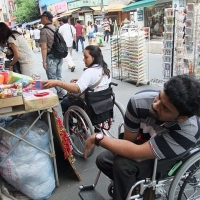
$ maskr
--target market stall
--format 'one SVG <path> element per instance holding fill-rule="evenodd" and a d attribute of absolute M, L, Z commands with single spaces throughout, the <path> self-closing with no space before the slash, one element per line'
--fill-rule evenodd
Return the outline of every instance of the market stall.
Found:
<path fill-rule="evenodd" d="M 64 153 L 64 159 L 68 159 L 69 162 L 72 168 L 75 172 L 79 180 L 81 179 L 73 164 L 74 162 L 71 145 L 70 144 L 69 139 L 61 120 L 53 109 L 55 107 L 59 104 L 58 97 L 52 90 L 42 90 L 42 80 L 35 80 L 31 77 L 26 76 L 12 72 L 6 71 L 0 71 L 0 75 L 3 80 L 0 85 L 0 166 L 1 176 L 9 183 L 17 189 L 32 199 L 45 199 L 50 197 L 52 192 L 56 186 L 59 186 L 55 151 L 54 147 L 55 137 Z M 30 113 L 37 113 L 34 118 L 30 117 Z"/>

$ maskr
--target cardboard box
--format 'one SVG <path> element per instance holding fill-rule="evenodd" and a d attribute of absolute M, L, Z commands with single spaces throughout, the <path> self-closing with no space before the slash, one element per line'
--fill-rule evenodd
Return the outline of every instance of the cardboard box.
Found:
<path fill-rule="evenodd" d="M 31 93 L 23 93 L 24 102 L 25 110 L 37 110 L 42 109 L 40 110 L 51 107 L 56 107 L 59 103 L 58 97 L 53 91 L 49 90 L 42 90 L 39 92 L 49 92 L 49 94 L 45 96 L 40 97 L 36 97 L 34 94 L 37 92 L 35 91 Z"/>
<path fill-rule="evenodd" d="M 12 107 L 10 106 L 11 107 L 0 108 L 0 114 L 2 114 L 12 112 Z"/>
<path fill-rule="evenodd" d="M 23 101 L 22 96 L 16 96 L 18 97 L 14 97 L 8 98 L 0 99 L 0 108 L 3 108 L 12 106 L 23 105 Z"/>

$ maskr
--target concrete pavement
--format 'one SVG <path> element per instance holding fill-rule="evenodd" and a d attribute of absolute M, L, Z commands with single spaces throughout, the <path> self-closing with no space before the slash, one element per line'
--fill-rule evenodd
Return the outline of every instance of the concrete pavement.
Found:
<path fill-rule="evenodd" d="M 98 154 L 104 150 L 100 147 L 96 147 L 94 154 L 89 158 L 87 160 L 77 157 L 76 158 L 75 166 L 83 181 L 78 181 L 78 180 L 69 166 L 67 161 L 64 162 L 62 153 L 57 152 L 58 168 L 58 172 L 60 184 L 59 188 L 55 188 L 55 189 L 50 198 L 50 200 L 79 200 L 78 192 L 79 192 L 78 186 L 84 184 L 92 184 L 94 181 L 98 170 L 95 164 L 95 159 Z M 123 81 L 114 79 L 111 81 L 118 83 L 118 86 L 113 88 L 117 99 L 125 108 L 129 99 L 132 95 L 138 91 L 151 88 L 154 89 L 161 89 L 161 87 L 157 85 L 153 84 L 147 85 L 147 81 L 155 78 L 162 79 L 162 59 L 161 55 L 151 54 L 149 56 L 149 76 L 148 80 L 141 83 L 139 87 L 135 86 L 132 81 L 124 80 Z M 64 81 L 69 82 L 73 78 L 78 78 L 82 74 L 84 66 L 83 60 L 83 56 L 82 52 L 77 52 L 73 51 L 73 59 L 75 63 L 76 67 L 75 71 L 72 73 L 68 68 L 67 63 L 65 58 L 64 61 L 62 75 Z M 107 200 L 111 199 L 107 192 L 107 188 L 110 182 L 108 178 L 102 174 L 96 188 Z M 42 62 L 41 53 L 35 51 L 37 63 L 36 71 L 44 80 L 47 79 L 45 72 L 42 66 Z M 103 53 L 104 59 L 110 67 L 111 65 L 111 58 L 110 47 L 107 43 L 106 46 L 101 48 Z M 58 106 L 57 110 L 58 110 L 61 117 L 60 107 Z M 148 72 L 147 75 L 148 78 Z"/>

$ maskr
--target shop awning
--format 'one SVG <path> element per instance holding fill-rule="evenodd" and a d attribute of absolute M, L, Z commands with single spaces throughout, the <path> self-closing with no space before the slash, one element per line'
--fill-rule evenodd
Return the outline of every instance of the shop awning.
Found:
<path fill-rule="evenodd" d="M 113 12 L 122 11 L 122 8 L 126 6 L 122 4 L 111 4 L 107 6 L 104 6 L 104 9 L 109 12 Z M 101 7 L 100 6 L 97 6 L 93 7 L 89 7 L 96 12 L 100 12 L 101 11 Z"/>
<path fill-rule="evenodd" d="M 81 9 L 79 8 L 77 9 L 73 9 L 65 12 L 59 15 L 61 16 L 59 17 L 68 16 L 72 15 L 72 13 L 77 11 Z"/>
<path fill-rule="evenodd" d="M 123 12 L 129 12 L 127 11 L 137 10 L 135 9 L 140 8 L 152 6 L 156 4 L 156 0 L 140 0 L 142 1 L 135 2 L 130 4 L 122 9 Z"/>
<path fill-rule="evenodd" d="M 112 4 L 108 5 L 108 9 L 107 7 L 108 12 L 111 12 L 122 11 L 122 7 L 123 8 L 126 6 L 122 4 Z"/>

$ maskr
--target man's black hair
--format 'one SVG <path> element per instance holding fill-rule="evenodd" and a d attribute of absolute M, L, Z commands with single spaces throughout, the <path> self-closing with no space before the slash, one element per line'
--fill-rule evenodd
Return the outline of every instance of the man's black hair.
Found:
<path fill-rule="evenodd" d="M 190 75 L 180 75 L 172 77 L 169 81 L 167 81 L 164 85 L 164 91 L 165 93 L 168 97 L 171 103 L 175 106 L 178 111 L 180 116 L 186 116 L 190 117 L 195 115 L 200 116 L 200 84 L 198 80 L 192 76 Z"/>
<path fill-rule="evenodd" d="M 62 18 L 62 21 L 64 24 L 69 22 L 68 21 L 69 18 L 65 16 L 65 17 Z"/>

